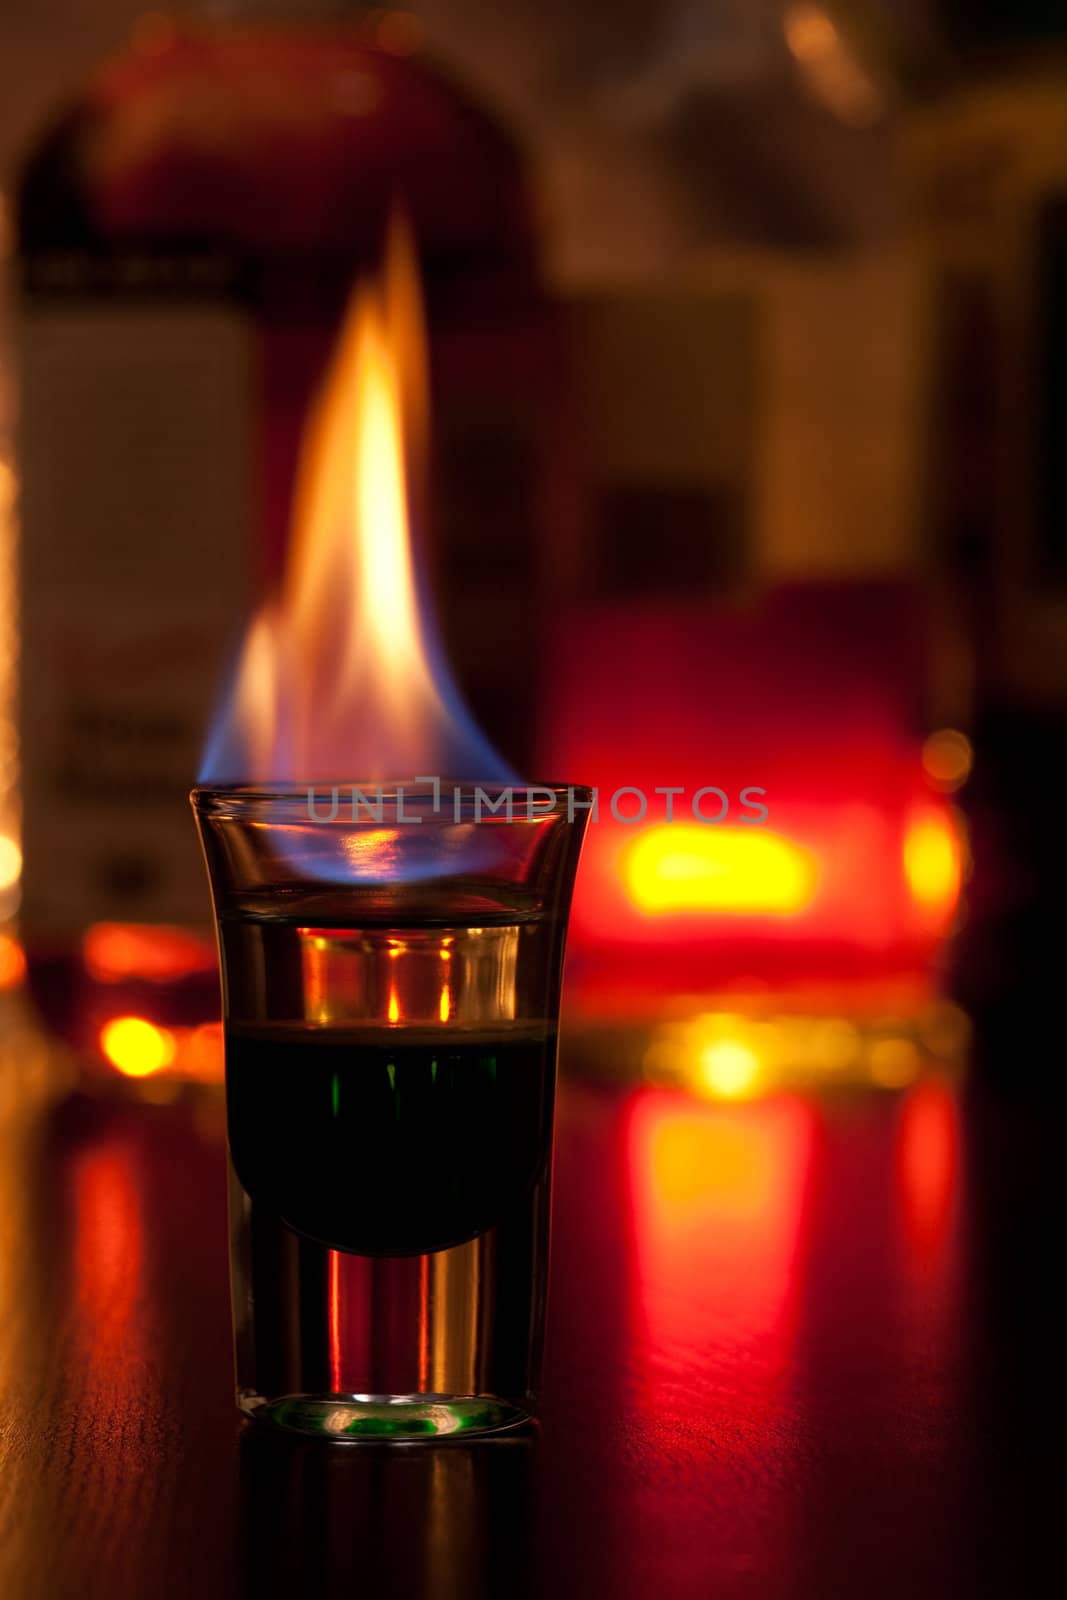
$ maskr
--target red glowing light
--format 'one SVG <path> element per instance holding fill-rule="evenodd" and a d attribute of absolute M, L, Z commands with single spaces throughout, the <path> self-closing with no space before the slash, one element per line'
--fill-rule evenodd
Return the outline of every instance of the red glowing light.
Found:
<path fill-rule="evenodd" d="M 340 1266 L 341 1260 L 339 1251 L 329 1250 L 328 1255 L 328 1283 L 327 1287 L 329 1362 L 331 1389 L 334 1394 L 342 1394 L 342 1351 Z"/>
<path fill-rule="evenodd" d="M 914 595 L 889 585 L 775 589 L 753 608 L 634 604 L 583 611 L 561 634 L 548 680 L 541 765 L 545 770 L 580 771 L 600 792 L 600 819 L 588 832 L 573 907 L 569 953 L 571 994 L 586 1014 L 662 1014 L 665 1001 L 764 989 L 829 993 L 893 984 L 928 985 L 933 957 L 954 923 L 967 851 L 957 819 L 913 729 L 915 688 L 899 662 L 922 662 L 921 623 Z M 626 788 L 632 797 L 616 810 L 633 819 L 635 788 L 649 801 L 640 821 L 620 821 L 609 801 Z M 693 809 L 695 796 L 713 786 L 719 821 Z M 758 790 L 767 816 L 755 820 L 749 796 Z M 915 650 L 905 656 L 900 642 L 911 637 Z M 937 774 L 948 759 L 937 745 Z"/>
<path fill-rule="evenodd" d="M 426 1393 L 429 1389 L 430 1363 L 429 1334 L 431 1293 L 430 1288 L 430 1265 L 428 1256 L 423 1255 L 420 1259 L 419 1294 L 419 1390 Z"/>
<path fill-rule="evenodd" d="M 905 1238 L 912 1267 L 922 1275 L 939 1265 L 948 1239 L 958 1184 L 960 1157 L 959 1110 L 957 1096 L 948 1084 L 930 1081 L 913 1087 L 901 1106 L 896 1155 L 896 1170 Z"/>
<path fill-rule="evenodd" d="M 75 1259 L 79 1308 L 88 1325 L 87 1351 L 91 1360 L 105 1368 L 113 1359 L 128 1362 L 136 1355 L 129 1342 L 140 1286 L 143 1252 L 143 1232 L 140 1191 L 129 1150 L 107 1146 L 82 1152 L 74 1169 Z"/>

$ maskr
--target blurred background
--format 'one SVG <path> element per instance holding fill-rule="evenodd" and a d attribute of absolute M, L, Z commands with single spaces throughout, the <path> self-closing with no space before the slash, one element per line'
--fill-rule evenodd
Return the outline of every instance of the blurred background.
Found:
<path fill-rule="evenodd" d="M 527 1539 L 557 1594 L 800 1595 L 1041 1593 L 1043 1540 L 1063 1526 L 1054 1495 L 1057 1191 L 1064 849 L 1056 780 L 1067 696 L 1067 10 L 1035 0 L 433 0 L 399 10 L 321 3 L 144 6 L 143 0 L 34 0 L 0 23 L 0 911 L 0 1489 L 11 1486 L 0 1567 L 19 1596 L 222 1592 L 355 1592 L 382 1536 L 389 1593 L 516 1594 Z M 417 235 L 429 333 L 431 466 L 413 531 L 451 661 L 482 727 L 524 777 L 600 785 L 603 811 L 583 854 L 567 958 L 540 1522 L 528 1525 L 523 1457 L 277 1458 L 235 1435 L 226 1298 L 221 1027 L 207 885 L 186 798 L 245 619 L 279 576 L 301 431 L 356 275 L 378 264 L 389 206 L 400 196 Z M 722 789 L 732 806 L 718 826 L 613 821 L 605 800 L 621 786 Z M 744 786 L 766 789 L 767 823 L 745 827 L 735 801 Z"/>
<path fill-rule="evenodd" d="M 0 380 L 0 1104 L 69 1084 L 166 1100 L 220 1081 L 221 1053 L 206 889 L 185 798 L 241 622 L 280 569 L 300 430 L 354 276 L 376 260 L 391 199 L 402 196 L 418 237 L 430 329 L 433 465 L 419 536 L 452 662 L 481 724 L 523 774 L 601 785 L 764 787 L 770 816 L 761 829 L 604 822 L 590 833 L 575 911 L 568 974 L 568 1059 L 576 1069 L 731 1099 L 857 1083 L 894 1093 L 931 1071 L 992 1073 L 1028 1094 L 1052 1083 L 1060 1009 L 1054 968 L 1063 847 L 1051 780 L 1067 694 L 1067 58 L 1055 6 L 786 0 L 617 0 L 575 8 L 547 0 L 431 0 L 398 12 L 356 5 L 191 5 L 153 12 L 125 0 L 45 0 L 5 19 L 0 137 L 4 271 Z"/>

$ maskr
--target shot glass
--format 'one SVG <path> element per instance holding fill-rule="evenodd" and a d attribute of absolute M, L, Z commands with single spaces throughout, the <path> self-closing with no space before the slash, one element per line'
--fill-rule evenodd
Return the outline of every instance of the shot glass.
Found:
<path fill-rule="evenodd" d="M 345 1439 L 410 1439 L 501 1430 L 537 1415 L 546 1299 L 557 1030 L 566 924 L 590 795 L 577 787 L 473 788 L 434 780 L 388 786 L 306 785 L 201 787 L 191 796 L 209 873 L 218 937 L 224 1012 L 230 1188 L 230 1248 L 238 1407 L 281 1428 Z"/>

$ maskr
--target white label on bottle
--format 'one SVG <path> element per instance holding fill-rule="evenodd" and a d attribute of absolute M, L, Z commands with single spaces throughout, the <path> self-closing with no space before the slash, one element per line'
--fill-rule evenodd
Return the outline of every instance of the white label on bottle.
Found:
<path fill-rule="evenodd" d="M 187 799 L 224 670 L 254 589 L 252 458 L 255 416 L 250 389 L 251 334 L 245 317 L 228 307 L 87 305 L 28 309 L 22 324 L 19 458 L 22 592 L 21 656 L 24 879 L 23 920 L 28 938 L 67 937 L 96 920 L 206 922 L 207 888 Z"/>

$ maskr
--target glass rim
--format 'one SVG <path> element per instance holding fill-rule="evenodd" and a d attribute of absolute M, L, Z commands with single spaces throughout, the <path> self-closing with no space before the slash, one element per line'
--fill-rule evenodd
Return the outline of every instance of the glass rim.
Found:
<path fill-rule="evenodd" d="M 475 781 L 444 776 L 435 782 L 400 779 L 382 780 L 282 780 L 259 783 L 198 783 L 189 790 L 189 801 L 198 816 L 241 818 L 269 812 L 285 815 L 296 805 L 306 821 L 310 795 L 319 804 L 336 789 L 341 797 L 348 798 L 357 790 L 366 802 L 421 807 L 431 803 L 445 825 L 454 821 L 454 790 L 460 790 L 463 813 L 474 809 L 476 793 L 486 797 L 485 804 L 500 802 L 510 793 L 514 810 L 524 812 L 532 798 L 534 820 L 567 813 L 569 802 L 585 809 L 592 800 L 593 789 L 587 785 L 553 782 L 519 781 L 512 783 Z M 511 818 L 490 813 L 485 821 L 527 821 L 525 814 Z M 372 819 L 362 815 L 355 825 L 366 825 Z M 353 826 L 347 815 L 337 821 Z"/>

